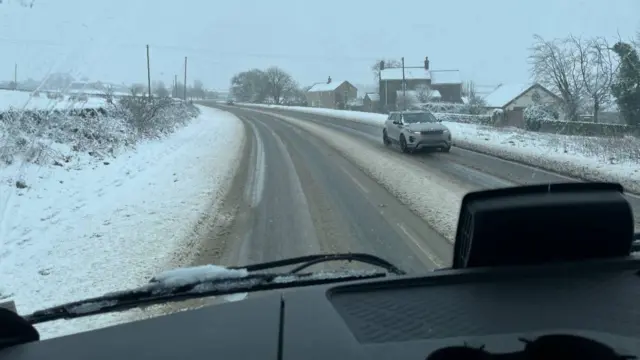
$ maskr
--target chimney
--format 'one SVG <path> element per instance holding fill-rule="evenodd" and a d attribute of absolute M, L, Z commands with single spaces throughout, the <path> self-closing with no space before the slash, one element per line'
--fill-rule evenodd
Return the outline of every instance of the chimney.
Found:
<path fill-rule="evenodd" d="M 429 70 L 429 61 L 428 57 L 425 57 L 424 64 L 424 66 L 425 70 Z"/>
<path fill-rule="evenodd" d="M 327 84 L 330 84 L 332 80 L 330 76 L 329 75 L 327 82 Z"/>
<path fill-rule="evenodd" d="M 380 65 L 379 67 L 381 71 L 385 69 L 385 64 L 384 60 L 382 60 L 380 61 Z"/>

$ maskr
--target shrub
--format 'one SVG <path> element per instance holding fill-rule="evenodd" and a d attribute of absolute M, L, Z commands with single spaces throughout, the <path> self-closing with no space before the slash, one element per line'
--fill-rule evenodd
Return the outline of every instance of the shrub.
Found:
<path fill-rule="evenodd" d="M 19 158 L 31 163 L 46 164 L 68 162 L 74 152 L 85 152 L 97 157 L 116 156 L 120 149 L 134 147 L 136 142 L 144 138 L 159 138 L 169 134 L 187 123 L 200 112 L 196 107 L 182 102 L 175 103 L 169 99 L 154 99 L 150 101 L 143 99 L 125 98 L 112 105 L 108 105 L 104 108 L 60 110 L 19 110 L 11 108 L 0 113 L 0 164 L 11 164 Z"/>

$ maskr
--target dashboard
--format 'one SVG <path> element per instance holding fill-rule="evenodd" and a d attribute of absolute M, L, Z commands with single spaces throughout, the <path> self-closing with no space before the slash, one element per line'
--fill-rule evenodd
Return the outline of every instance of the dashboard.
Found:
<path fill-rule="evenodd" d="M 0 350 L 0 360 L 31 360 L 40 359 L 91 360 L 135 359 L 139 360 L 184 359 L 425 359 L 440 349 L 456 346 L 480 348 L 492 353 L 520 352 L 524 346 L 522 340 L 552 334 L 573 334 L 597 341 L 624 355 L 640 355 L 640 259 L 620 260 L 604 260 L 543 266 L 488 269 L 444 270 L 417 277 L 386 278 L 336 285 L 310 287 L 251 297 L 243 301 L 227 303 L 58 338 L 31 343 Z"/>

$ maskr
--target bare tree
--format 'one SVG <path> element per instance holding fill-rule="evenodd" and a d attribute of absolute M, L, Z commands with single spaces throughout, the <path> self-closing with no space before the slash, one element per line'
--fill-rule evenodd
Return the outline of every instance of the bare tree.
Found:
<path fill-rule="evenodd" d="M 468 97 L 469 95 L 469 91 L 471 87 L 472 83 L 472 81 L 464 81 L 461 90 L 461 95 L 464 97 Z"/>
<path fill-rule="evenodd" d="M 157 80 L 159 81 L 154 81 L 153 85 L 152 86 L 153 94 L 158 97 L 162 98 L 169 97 L 170 93 L 165 84 L 163 81 Z"/>
<path fill-rule="evenodd" d="M 297 87 L 297 85 L 291 76 L 283 70 L 274 66 L 269 68 L 265 71 L 268 93 L 275 104 L 280 104 L 286 96 L 293 93 Z"/>
<path fill-rule="evenodd" d="M 484 98 L 477 93 L 477 87 L 474 81 L 470 80 L 465 83 L 465 89 L 463 89 L 463 93 L 468 97 L 469 104 L 470 104 L 474 105 L 479 104 L 484 106 L 485 102 Z"/>
<path fill-rule="evenodd" d="M 266 74 L 262 70 L 255 69 L 235 74 L 231 80 L 231 94 L 237 101 L 262 103 L 268 95 L 268 82 Z"/>
<path fill-rule="evenodd" d="M 376 83 L 379 81 L 382 68 L 384 64 L 384 68 L 388 68 L 401 67 L 402 65 L 401 61 L 393 59 L 379 59 L 371 66 L 371 70 L 373 71 L 374 76 L 374 80 Z"/>
<path fill-rule="evenodd" d="M 589 40 L 585 40 L 570 35 L 569 40 L 576 52 L 576 60 L 579 67 L 582 84 L 582 90 L 589 101 L 593 111 L 594 122 L 598 123 L 598 114 L 601 108 L 611 102 L 611 86 L 617 72 L 617 67 L 609 45 L 606 39 L 599 37 Z"/>
<path fill-rule="evenodd" d="M 113 104 L 114 90 L 113 86 L 109 85 L 106 85 L 105 84 L 103 93 L 108 104 Z"/>
<path fill-rule="evenodd" d="M 176 84 L 175 82 L 172 91 L 172 97 L 176 98 L 180 98 L 180 99 L 184 97 L 184 85 L 182 82 L 178 81 Z"/>
<path fill-rule="evenodd" d="M 636 33 L 635 38 L 632 42 L 635 48 L 639 51 L 640 51 L 640 31 L 639 29 Z M 619 37 L 620 39 L 620 36 Z M 620 40 L 621 42 L 621 39 Z"/>
<path fill-rule="evenodd" d="M 135 97 L 143 93 L 146 87 L 144 85 L 140 84 L 132 84 L 129 90 L 132 96 Z"/>
<path fill-rule="evenodd" d="M 415 90 L 418 101 L 422 103 L 427 103 L 432 101 L 436 99 L 437 94 L 432 88 L 425 84 L 421 84 L 417 86 L 416 86 Z"/>
<path fill-rule="evenodd" d="M 16 3 L 21 6 L 24 7 L 33 8 L 34 2 L 36 0 L 22 0 L 12 1 L 10 0 L 6 1 L 0 0 L 0 5 L 6 2 L 8 4 Z"/>
<path fill-rule="evenodd" d="M 483 97 L 478 94 L 475 82 L 470 79 L 466 84 L 466 93 L 468 98 L 469 112 L 471 114 L 482 114 L 485 110 L 486 105 L 486 101 Z"/>
<path fill-rule="evenodd" d="M 418 94 L 416 90 L 409 90 L 404 93 L 401 91 L 397 91 L 396 102 L 396 108 L 401 110 L 405 109 L 405 105 L 407 110 L 418 109 L 420 108 L 419 104 L 420 102 Z"/>
<path fill-rule="evenodd" d="M 568 118 L 574 121 L 578 120 L 579 111 L 584 84 L 582 80 L 579 63 L 576 59 L 576 51 L 569 40 L 557 40 L 547 41 L 538 35 L 535 35 L 530 57 L 533 75 L 537 82 L 560 95 L 563 101 L 566 113 Z"/>
<path fill-rule="evenodd" d="M 201 99 L 204 99 L 205 95 L 204 85 L 202 81 L 196 79 L 196 80 L 193 81 L 192 92 L 191 96 L 197 98 Z"/>

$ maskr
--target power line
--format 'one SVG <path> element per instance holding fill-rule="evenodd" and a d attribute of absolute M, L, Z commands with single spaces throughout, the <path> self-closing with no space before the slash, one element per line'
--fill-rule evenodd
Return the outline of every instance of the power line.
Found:
<path fill-rule="evenodd" d="M 372 62 L 378 60 L 378 57 L 363 57 L 341 56 L 313 55 L 287 54 L 266 53 L 232 52 L 220 51 L 213 48 L 206 48 L 198 47 L 198 48 L 173 45 L 163 45 L 150 43 L 149 45 L 155 49 L 173 50 L 182 52 L 201 53 L 208 53 L 212 56 L 222 57 L 247 58 L 261 58 L 284 59 L 302 59 L 332 61 Z M 13 43 L 19 45 L 36 44 L 45 46 L 58 47 L 66 47 L 71 45 L 40 40 L 26 39 L 10 39 L 0 37 L 1 42 Z M 121 48 L 139 48 L 147 44 L 120 43 L 122 44 L 111 44 L 110 47 Z"/>

